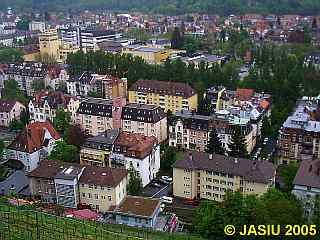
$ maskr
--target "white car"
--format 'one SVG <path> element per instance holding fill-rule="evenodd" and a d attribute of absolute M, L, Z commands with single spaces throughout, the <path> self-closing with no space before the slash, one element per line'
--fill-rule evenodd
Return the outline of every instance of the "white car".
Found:
<path fill-rule="evenodd" d="M 162 176 L 161 179 L 169 182 L 172 182 L 173 179 L 171 177 L 167 176 Z"/>
<path fill-rule="evenodd" d="M 161 198 L 161 202 L 169 204 L 172 204 L 173 202 L 173 198 L 172 197 L 164 196 L 162 197 Z"/>

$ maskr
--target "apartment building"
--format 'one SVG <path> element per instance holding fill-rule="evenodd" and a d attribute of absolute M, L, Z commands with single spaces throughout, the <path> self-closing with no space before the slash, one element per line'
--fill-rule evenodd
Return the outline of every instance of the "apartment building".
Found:
<path fill-rule="evenodd" d="M 296 108 L 293 114 L 287 118 L 279 132 L 278 145 L 278 157 L 279 155 L 278 164 L 287 164 L 293 161 L 293 162 L 306 160 L 319 159 L 320 157 L 320 153 L 319 149 L 320 145 L 320 114 L 320 109 L 319 105 L 320 97 L 304 97 L 298 101 Z"/>
<path fill-rule="evenodd" d="M 146 136 L 151 136 L 156 137 L 159 143 L 163 142 L 167 140 L 167 118 L 165 112 L 158 106 L 154 105 L 138 104 L 134 103 L 130 103 L 123 107 L 121 119 L 122 119 L 122 130 L 127 132 L 140 133 Z"/>
<path fill-rule="evenodd" d="M 87 72 L 83 72 L 80 76 L 75 76 L 71 77 L 67 82 L 67 89 L 68 93 L 74 96 L 78 96 L 87 97 L 91 93 L 95 94 L 97 98 L 98 97 L 110 100 L 119 97 L 126 97 L 127 93 L 127 79 L 122 77 L 122 79 L 109 75 L 104 75 L 92 74 Z"/>
<path fill-rule="evenodd" d="M 274 186 L 275 181 L 276 169 L 274 165 L 270 162 L 264 161 L 254 161 L 247 159 L 239 159 L 222 155 L 213 155 L 201 152 L 194 152 L 190 151 L 185 153 L 182 159 L 177 161 L 173 166 L 173 196 L 188 199 L 205 199 L 214 200 L 219 202 L 223 201 L 226 191 L 240 191 L 245 194 L 255 194 L 260 195 L 268 191 L 269 188 Z"/>
<path fill-rule="evenodd" d="M 16 137 L 12 143 L 7 147 L 7 159 L 14 159 L 19 161 L 23 163 L 27 172 L 33 171 L 38 165 L 40 161 L 44 159 L 49 155 L 53 148 L 56 141 L 60 139 L 59 133 L 55 130 L 50 122 L 46 121 L 47 122 L 36 122 L 28 124 Z"/>
<path fill-rule="evenodd" d="M 140 57 L 144 60 L 149 64 L 160 64 L 164 62 L 170 55 L 170 50 L 165 48 L 161 48 L 145 46 L 141 45 L 129 45 L 125 47 L 124 47 L 122 51 L 122 53 L 126 54 L 130 54 L 135 57 Z"/>
<path fill-rule="evenodd" d="M 58 38 L 58 33 L 56 29 L 50 29 L 40 34 L 39 37 L 40 54 L 43 55 L 47 55 L 55 59 L 58 59 L 58 51 L 60 43 L 59 39 Z"/>
<path fill-rule="evenodd" d="M 320 195 L 320 160 L 306 160 L 302 161 L 293 182 L 294 186 L 292 192 L 302 203 L 304 208 L 304 214 L 306 218 L 311 218 L 313 214 L 314 205 L 314 201 L 316 197 Z"/>
<path fill-rule="evenodd" d="M 93 28 L 86 28 L 88 29 L 84 29 L 80 30 L 80 44 L 82 49 L 87 51 L 90 50 L 94 50 L 94 51 L 99 49 L 98 44 L 104 42 L 104 41 L 119 38 L 123 35 L 113 30 L 109 30 Z"/>
<path fill-rule="evenodd" d="M 248 119 L 240 118 L 229 114 L 225 111 L 220 111 L 210 116 L 199 115 L 192 112 L 184 111 L 175 113 L 177 114 L 168 119 L 169 133 L 169 145 L 183 149 L 201 151 L 205 151 L 206 147 L 208 143 L 211 130 L 215 128 L 222 144 L 226 151 L 229 151 L 228 145 L 236 128 L 239 127 L 246 140 L 248 153 L 251 153 L 256 143 L 252 125 Z"/>
<path fill-rule="evenodd" d="M 89 206 L 93 209 L 95 209 L 100 212 L 106 212 L 113 206 L 118 206 L 123 200 L 127 194 L 128 171 L 124 169 L 106 168 L 99 167 L 95 166 L 86 166 L 80 178 L 79 183 L 80 200 L 81 204 Z"/>
<path fill-rule="evenodd" d="M 69 79 L 69 74 L 68 76 L 67 70 L 59 66 L 50 66 L 49 68 L 48 66 L 47 76 L 45 80 L 45 86 L 50 88 L 54 90 L 61 90 L 62 86 L 66 85 L 67 80 Z"/>
<path fill-rule="evenodd" d="M 198 102 L 197 95 L 193 89 L 189 85 L 182 83 L 174 82 L 170 82 L 151 80 L 138 80 L 129 88 L 128 97 L 129 103 L 135 103 L 150 104 L 160 106 L 166 113 L 169 109 L 172 113 L 176 113 L 177 111 L 186 110 L 192 111 L 197 109 Z"/>
<path fill-rule="evenodd" d="M 29 62 L 25 62 L 23 63 L 14 64 L 10 64 L 5 68 L 4 69 L 4 81 L 8 80 L 13 79 L 18 83 L 20 89 L 30 96 L 34 93 L 34 91 L 32 87 L 32 83 L 35 81 L 40 81 L 45 82 L 45 80 L 47 76 L 47 66 L 41 63 Z"/>
<path fill-rule="evenodd" d="M 35 121 L 44 122 L 48 120 L 53 121 L 56 115 L 56 111 L 59 109 L 62 109 L 67 112 L 70 112 L 72 121 L 75 122 L 76 118 L 76 113 L 78 109 L 80 104 L 80 100 L 76 97 L 65 94 L 59 91 L 41 91 L 36 93 L 35 93 L 33 99 L 29 101 L 28 107 L 30 115 L 30 119 Z"/>
<path fill-rule="evenodd" d="M 114 144 L 114 148 L 113 152 L 110 157 L 110 162 L 112 167 L 117 167 L 129 169 L 131 166 L 139 173 L 142 180 L 143 187 L 145 186 L 153 180 L 158 172 L 160 168 L 160 146 L 157 142 L 156 137 L 148 137 L 141 134 L 136 133 L 120 132 L 120 133 Z"/>
<path fill-rule="evenodd" d="M 123 200 L 127 193 L 126 192 L 128 172 L 124 169 L 115 169 L 93 166 L 81 166 L 77 164 L 46 160 L 40 162 L 38 167 L 31 172 L 27 174 L 32 197 L 39 199 L 43 202 L 59 204 L 65 207 L 74 208 L 78 207 L 79 204 L 89 206 L 101 212 L 107 212 L 111 206 L 117 206 Z"/>
<path fill-rule="evenodd" d="M 20 118 L 21 112 L 26 110 L 24 109 L 26 109 L 24 105 L 17 101 L 11 100 L 0 100 L 0 126 L 3 127 L 9 127 L 10 123 L 14 120 L 19 120 Z"/>
<path fill-rule="evenodd" d="M 83 165 L 98 166 L 105 167 L 110 166 L 109 158 L 112 152 L 114 144 L 119 134 L 119 130 L 117 129 L 110 129 L 101 134 L 97 136 L 91 137 L 86 139 L 85 143 L 81 146 L 80 155 L 80 164 Z"/>

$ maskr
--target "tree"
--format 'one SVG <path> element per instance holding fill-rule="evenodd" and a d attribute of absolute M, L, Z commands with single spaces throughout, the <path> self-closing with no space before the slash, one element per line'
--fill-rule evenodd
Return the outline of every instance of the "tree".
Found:
<path fill-rule="evenodd" d="M 178 151 L 174 147 L 162 144 L 160 147 L 161 151 L 161 164 L 160 164 L 162 169 L 170 170 L 171 169 L 173 164 L 175 163 L 178 158 Z"/>
<path fill-rule="evenodd" d="M 27 110 L 23 110 L 20 115 L 20 121 L 21 121 L 23 125 L 27 125 L 29 123 L 30 119 L 30 115 L 28 110 L 26 109 Z"/>
<path fill-rule="evenodd" d="M 9 129 L 13 131 L 15 131 L 22 130 L 24 127 L 24 125 L 21 121 L 14 119 L 9 123 Z"/>
<path fill-rule="evenodd" d="M 269 117 L 265 117 L 262 122 L 261 133 L 262 138 L 269 137 L 271 136 L 273 132 L 273 128 L 272 128 L 270 119 Z"/>
<path fill-rule="evenodd" d="M 79 161 L 79 150 L 76 146 L 68 144 L 64 141 L 57 141 L 55 144 L 53 149 L 48 157 L 49 160 L 53 160 L 65 162 L 78 163 Z"/>
<path fill-rule="evenodd" d="M 207 145 L 206 152 L 210 154 L 224 154 L 225 152 L 225 150 L 222 145 L 220 138 L 219 138 L 215 128 L 214 128 L 210 131 L 209 136 L 209 140 Z"/>
<path fill-rule="evenodd" d="M 296 175 L 299 168 L 299 164 L 297 163 L 292 162 L 285 166 L 282 166 L 279 171 L 280 172 L 280 176 L 285 186 L 285 190 L 289 192 L 293 189 L 293 181 Z"/>
<path fill-rule="evenodd" d="M 97 98 L 101 98 L 102 96 L 98 93 L 93 91 L 89 91 L 88 94 L 89 97 Z"/>
<path fill-rule="evenodd" d="M 60 108 L 56 111 L 56 115 L 53 121 L 53 122 L 55 129 L 61 132 L 63 132 L 69 128 L 71 121 L 71 113 L 61 108 Z"/>
<path fill-rule="evenodd" d="M 179 28 L 177 27 L 175 27 L 172 34 L 171 41 L 171 47 L 174 49 L 181 49 L 183 46 L 184 42 L 182 33 L 181 33 Z"/>
<path fill-rule="evenodd" d="M 136 196 L 140 195 L 143 189 L 142 180 L 140 175 L 138 171 L 137 171 L 133 168 L 132 163 L 129 169 L 129 180 L 128 184 L 127 189 L 129 195 Z"/>
<path fill-rule="evenodd" d="M 38 91 L 44 90 L 45 88 L 45 84 L 44 80 L 41 80 L 35 79 L 31 84 L 32 89 L 37 92 Z"/>
<path fill-rule="evenodd" d="M 76 146 L 80 149 L 80 148 L 84 143 L 86 139 L 88 136 L 84 130 L 78 125 L 71 125 L 66 131 L 65 136 L 65 140 L 68 144 Z"/>
<path fill-rule="evenodd" d="M 5 151 L 5 144 L 3 140 L 0 140 L 0 159 L 2 159 Z M 0 175 L 1 177 L 1 173 Z"/>
<path fill-rule="evenodd" d="M 320 222 L 320 196 L 318 195 L 316 195 L 313 201 L 313 205 L 311 218 L 311 222 L 316 225 L 319 226 Z"/>
<path fill-rule="evenodd" d="M 20 89 L 18 84 L 15 80 L 11 79 L 4 82 L 4 86 L 2 98 L 8 100 L 15 100 L 25 104 L 27 103 L 27 100 L 25 96 Z"/>
<path fill-rule="evenodd" d="M 246 140 L 244 136 L 241 134 L 241 130 L 240 127 L 236 127 L 234 133 L 231 138 L 230 142 L 228 145 L 229 149 L 228 155 L 234 157 L 246 158 L 248 156 Z"/>
<path fill-rule="evenodd" d="M 26 31 L 29 30 L 29 26 L 30 20 L 26 19 L 27 18 L 23 18 L 19 21 L 18 21 L 16 26 L 18 30 Z"/>
<path fill-rule="evenodd" d="M 20 49 L 10 48 L 3 48 L 5 49 L 0 49 L 0 63 L 18 63 L 23 62 L 23 54 L 21 50 Z"/>

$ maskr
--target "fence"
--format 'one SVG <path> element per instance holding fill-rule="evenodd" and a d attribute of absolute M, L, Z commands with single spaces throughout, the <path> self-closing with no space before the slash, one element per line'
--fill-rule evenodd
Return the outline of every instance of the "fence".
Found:
<path fill-rule="evenodd" d="M 144 239 L 157 240 L 198 240 L 199 238 L 188 235 L 179 235 L 153 231 L 141 228 L 133 228 L 122 225 L 102 224 L 88 221 L 84 221 L 68 218 L 64 218 L 49 214 L 32 210 L 21 210 L 7 206 L 0 206 L 0 240 L 110 240 L 140 240 Z"/>

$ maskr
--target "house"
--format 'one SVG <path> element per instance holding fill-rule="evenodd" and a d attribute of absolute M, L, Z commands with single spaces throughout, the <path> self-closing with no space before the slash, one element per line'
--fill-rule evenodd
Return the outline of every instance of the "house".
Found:
<path fill-rule="evenodd" d="M 21 113 L 26 109 L 24 105 L 17 101 L 11 100 L 0 100 L 0 126 L 3 127 L 9 127 L 10 124 L 14 119 L 19 121 Z"/>
<path fill-rule="evenodd" d="M 153 228 L 155 227 L 156 219 L 160 212 L 160 200 L 158 199 L 145 198 L 141 197 L 127 196 L 113 211 L 117 224 L 125 224 L 131 226 L 138 227 Z"/>
<path fill-rule="evenodd" d="M 109 158 L 112 152 L 114 144 L 119 134 L 119 130 L 117 129 L 110 129 L 101 134 L 97 136 L 87 138 L 85 142 L 81 147 L 80 154 L 80 163 L 81 165 L 85 165 L 98 166 L 105 167 L 110 165 L 109 160 Z"/>
<path fill-rule="evenodd" d="M 128 171 L 124 169 L 108 168 L 93 166 L 86 166 L 81 176 L 79 181 L 80 203 L 88 206 L 100 212 L 107 212 L 111 206 L 117 206 L 120 204 L 127 194 Z"/>
<path fill-rule="evenodd" d="M 53 148 L 56 141 L 60 139 L 59 133 L 55 130 L 50 122 L 46 121 L 47 122 L 36 122 L 28 124 L 16 137 L 12 143 L 8 146 L 7 151 L 7 159 L 14 159 L 22 162 L 24 165 L 27 172 L 33 171 L 38 165 L 40 161 L 44 159 L 49 155 Z"/>
<path fill-rule="evenodd" d="M 188 199 L 205 199 L 214 200 L 219 202 L 223 201 L 225 195 L 227 190 L 233 191 L 239 191 L 245 194 L 255 194 L 260 195 L 268 191 L 275 183 L 276 168 L 271 162 L 265 161 L 253 161 L 248 159 L 236 158 L 220 155 L 216 155 L 200 152 L 189 151 L 184 154 L 181 160 L 176 161 L 173 167 L 173 196 Z"/>
<path fill-rule="evenodd" d="M 129 103 L 123 107 L 121 116 L 122 122 L 122 130 L 128 132 L 140 133 L 146 136 L 151 136 L 156 137 L 159 143 L 163 142 L 167 140 L 167 118 L 165 113 L 160 106 L 143 104 Z"/>
<path fill-rule="evenodd" d="M 59 109 L 62 109 L 67 112 L 70 112 L 73 123 L 76 119 L 76 113 L 78 109 L 80 104 L 80 100 L 76 97 L 65 94 L 60 91 L 41 91 L 36 93 L 35 93 L 33 99 L 29 101 L 28 107 L 30 115 L 30 119 L 36 121 L 42 122 L 50 120 L 52 123 L 56 115 L 56 111 Z"/>
<path fill-rule="evenodd" d="M 304 209 L 304 213 L 305 217 L 309 218 L 313 215 L 314 201 L 316 197 L 320 195 L 320 160 L 305 160 L 301 162 L 301 163 L 293 182 L 293 188 L 292 193 L 302 202 Z"/>
<path fill-rule="evenodd" d="M 160 168 L 160 146 L 157 142 L 156 137 L 148 137 L 141 134 L 136 133 L 120 132 L 120 133 L 114 144 L 114 148 L 113 152 L 110 157 L 110 162 L 112 167 L 118 167 L 128 169 L 132 167 L 139 173 L 142 180 L 142 185 L 145 186 L 153 180 L 158 172 Z"/>
<path fill-rule="evenodd" d="M 151 80 L 138 80 L 130 87 L 128 93 L 128 97 L 129 103 L 151 104 L 153 105 L 160 106 L 166 113 L 169 109 L 174 115 L 177 111 L 186 110 L 197 110 L 198 104 L 197 94 L 195 92 L 189 85 L 182 83 Z"/>

